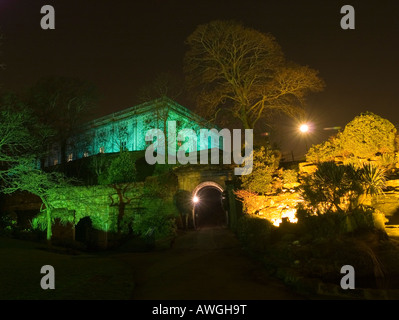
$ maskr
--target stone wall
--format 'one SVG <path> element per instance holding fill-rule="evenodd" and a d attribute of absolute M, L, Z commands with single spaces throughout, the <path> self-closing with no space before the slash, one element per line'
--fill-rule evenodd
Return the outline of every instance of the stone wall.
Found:
<path fill-rule="evenodd" d="M 392 224 L 399 225 L 399 179 L 393 179 L 386 182 L 386 189 L 383 195 L 377 197 L 372 200 L 372 204 L 375 208 L 384 213 L 388 220 L 387 224 Z"/>
<path fill-rule="evenodd" d="M 116 190 L 110 186 L 97 185 L 96 186 L 72 187 L 53 194 L 49 200 L 54 208 L 54 218 L 60 218 L 64 223 L 69 222 L 75 225 L 84 217 L 90 217 L 93 224 L 93 228 L 105 231 L 116 231 L 116 226 L 119 200 Z M 131 185 L 125 195 L 126 200 L 131 199 L 131 201 L 125 208 L 125 216 L 141 208 L 142 196 L 144 192 L 144 183 L 136 183 Z"/>
<path fill-rule="evenodd" d="M 249 197 L 243 203 L 245 212 L 267 219 L 277 226 L 284 218 L 295 223 L 296 205 L 303 201 L 299 192 L 292 188 L 283 188 L 283 192 L 263 196 Z M 399 179 L 392 179 L 387 181 L 384 194 L 373 198 L 370 204 L 380 212 L 386 216 L 386 225 L 399 225 Z M 310 174 L 316 168 L 308 163 L 307 165 L 303 166 L 307 169 L 302 169 L 302 173 L 306 172 Z"/>

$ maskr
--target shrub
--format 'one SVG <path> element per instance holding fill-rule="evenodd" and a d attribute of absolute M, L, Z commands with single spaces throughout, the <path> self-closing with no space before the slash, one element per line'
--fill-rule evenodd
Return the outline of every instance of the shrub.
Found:
<path fill-rule="evenodd" d="M 248 250 L 261 252 L 265 250 L 266 246 L 271 242 L 272 231 L 274 227 L 268 220 L 255 217 L 247 215 L 242 215 L 237 221 L 236 230 L 237 236 L 244 246 L 250 249 Z"/>
<path fill-rule="evenodd" d="M 344 153 L 341 145 L 340 137 L 341 133 L 338 133 L 336 137 L 332 137 L 328 140 L 320 144 L 311 146 L 308 151 L 306 155 L 306 161 L 316 163 L 330 161 L 334 161 L 335 157 L 340 156 Z"/>
<path fill-rule="evenodd" d="M 298 181 L 298 174 L 296 170 L 290 169 L 285 169 L 287 170 L 283 170 L 282 175 L 283 180 L 284 184 L 290 184 L 297 183 Z"/>
<path fill-rule="evenodd" d="M 273 175 L 276 171 L 278 167 L 281 156 L 277 150 L 273 150 L 269 147 L 263 147 L 263 146 L 253 152 L 253 170 L 251 174 L 241 176 L 242 188 L 248 191 L 262 194 L 272 191 L 272 187 Z"/>
<path fill-rule="evenodd" d="M 379 168 L 370 164 L 366 164 L 357 169 L 352 165 L 339 165 L 334 162 L 324 162 L 318 164 L 316 172 L 313 175 L 305 177 L 301 188 L 303 197 L 317 214 L 321 214 L 330 211 L 346 212 L 355 209 L 364 202 L 368 195 L 373 196 L 381 194 L 385 185 L 385 171 L 381 168 Z"/>
<path fill-rule="evenodd" d="M 356 117 L 346 125 L 343 131 L 341 139 L 343 147 L 347 153 L 351 153 L 354 157 L 365 158 L 369 158 L 374 156 L 378 153 L 383 154 L 387 153 L 392 154 L 395 150 L 395 144 L 396 128 L 391 122 L 371 112 L 366 112 Z"/>
<path fill-rule="evenodd" d="M 156 240 L 165 238 L 170 236 L 174 236 L 176 232 L 176 226 L 175 221 L 176 215 L 167 208 L 147 210 L 140 214 L 135 214 L 133 221 L 133 231 L 138 235 L 143 238 Z"/>
<path fill-rule="evenodd" d="M 122 151 L 118 156 L 113 159 L 107 169 L 99 175 L 98 180 L 99 184 L 114 184 L 128 182 L 132 182 L 136 181 L 136 171 L 134 154 L 126 151 Z"/>
<path fill-rule="evenodd" d="M 16 230 L 17 226 L 17 220 L 16 216 L 14 217 L 11 215 L 1 215 L 0 218 L 0 234 L 3 235 L 9 236 L 10 235 Z"/>
<path fill-rule="evenodd" d="M 354 163 L 358 159 L 369 159 L 377 156 L 381 157 L 385 155 L 381 162 L 394 161 L 395 159 L 394 154 L 397 142 L 397 131 L 394 125 L 389 121 L 371 112 L 361 113 L 345 126 L 344 130 L 328 140 L 320 144 L 312 146 L 306 156 L 307 161 L 316 163 L 335 160 L 336 157 L 343 157 L 344 161 L 348 161 Z"/>
<path fill-rule="evenodd" d="M 309 204 L 318 214 L 330 211 L 346 211 L 344 200 L 349 200 L 350 205 L 346 208 L 352 208 L 351 203 L 356 203 L 358 198 L 362 192 L 361 184 L 356 171 L 352 166 L 342 165 L 338 165 L 334 162 L 324 162 L 318 164 L 316 172 L 312 175 L 305 178 L 302 187 L 302 194 L 304 198 Z"/>
<path fill-rule="evenodd" d="M 333 238 L 340 235 L 367 230 L 374 230 L 378 228 L 378 221 L 376 221 L 377 217 L 380 213 L 369 207 L 360 207 L 350 212 L 334 212 L 330 211 L 320 215 L 313 215 L 309 213 L 309 211 L 303 208 L 298 208 L 297 212 L 298 224 L 302 234 L 308 234 L 316 238 Z"/>

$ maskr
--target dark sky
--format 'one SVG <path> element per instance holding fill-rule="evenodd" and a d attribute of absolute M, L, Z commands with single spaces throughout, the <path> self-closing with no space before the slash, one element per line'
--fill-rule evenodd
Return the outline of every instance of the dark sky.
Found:
<path fill-rule="evenodd" d="M 234 19 L 263 32 L 269 32 L 274 35 L 288 58 L 296 62 L 317 69 L 326 83 L 326 91 L 311 96 L 308 101 L 308 115 L 315 125 L 312 139 L 320 140 L 333 132 L 325 132 L 324 127 L 343 126 L 361 112 L 372 111 L 398 125 L 399 121 L 399 36 L 399 1 L 304 1 L 192 0 L 181 1 L 159 0 L 61 0 L 0 0 L 0 27 L 4 36 L 0 60 L 6 64 L 6 69 L 0 72 L 0 82 L 5 90 L 22 90 L 44 76 L 57 75 L 78 77 L 92 82 L 98 86 L 101 96 L 99 116 L 129 107 L 137 103 L 137 90 L 159 73 L 170 72 L 178 75 L 182 74 L 182 62 L 186 48 L 184 42 L 188 35 L 193 32 L 197 25 L 217 19 Z M 40 8 L 47 4 L 55 6 L 56 30 L 42 30 L 40 26 Z M 342 30 L 340 26 L 341 15 L 340 10 L 345 3 L 355 7 L 355 30 Z M 279 142 L 284 146 L 291 140 L 292 122 L 283 119 L 280 129 Z"/>

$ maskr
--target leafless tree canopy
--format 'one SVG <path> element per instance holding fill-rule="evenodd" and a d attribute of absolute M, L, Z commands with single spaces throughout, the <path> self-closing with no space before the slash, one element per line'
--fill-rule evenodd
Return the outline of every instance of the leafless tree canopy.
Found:
<path fill-rule="evenodd" d="M 205 117 L 215 117 L 229 115 L 240 121 L 243 127 L 253 129 L 258 120 L 275 112 L 282 112 L 290 116 L 294 116 L 303 111 L 305 96 L 310 92 L 321 91 L 324 87 L 324 83 L 318 76 L 318 72 L 306 66 L 301 66 L 286 60 L 280 47 L 272 35 L 262 33 L 232 21 L 214 21 L 207 24 L 201 25 L 188 37 L 187 42 L 189 49 L 186 54 L 184 64 L 184 69 L 188 86 L 196 93 L 197 99 L 198 112 Z"/>
<path fill-rule="evenodd" d="M 152 82 L 140 88 L 138 96 L 139 102 L 146 102 L 160 98 L 167 97 L 173 100 L 176 100 L 183 95 L 184 89 L 184 84 L 180 80 L 169 73 L 159 73 L 152 81 Z"/>

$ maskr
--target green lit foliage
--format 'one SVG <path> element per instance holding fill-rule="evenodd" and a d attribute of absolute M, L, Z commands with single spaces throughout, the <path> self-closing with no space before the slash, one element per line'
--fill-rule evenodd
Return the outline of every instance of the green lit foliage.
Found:
<path fill-rule="evenodd" d="M 20 161 L 17 165 L 13 166 L 8 172 L 6 185 L 3 187 L 2 192 L 6 194 L 12 193 L 18 191 L 25 191 L 34 194 L 40 198 L 42 202 L 41 214 L 45 214 L 46 227 L 47 231 L 47 240 L 50 241 L 52 234 L 51 227 L 53 220 L 52 213 L 53 207 L 51 201 L 49 200 L 51 196 L 58 193 L 65 188 L 70 186 L 77 181 L 66 178 L 63 174 L 56 172 L 52 172 L 48 173 L 35 168 L 34 163 L 36 162 L 31 159 L 25 159 Z"/>
<path fill-rule="evenodd" d="M 52 132 L 46 127 L 38 124 L 31 110 L 21 100 L 17 95 L 9 93 L 2 96 L 0 100 L 0 160 L 2 163 L 2 169 L 0 169 L 0 178 L 4 175 L 8 166 L 17 164 L 19 160 L 32 155 L 41 156 L 42 152 L 42 147 L 46 142 Z"/>
<path fill-rule="evenodd" d="M 135 215 L 133 222 L 133 231 L 141 237 L 157 239 L 173 236 L 176 231 L 176 219 L 178 216 L 178 210 L 174 201 L 174 196 L 177 190 L 177 177 L 171 173 L 167 173 L 162 175 L 147 178 L 145 184 L 145 191 L 143 197 L 143 211 Z"/>
<path fill-rule="evenodd" d="M 175 235 L 176 231 L 176 225 L 175 221 L 176 217 L 175 208 L 172 203 L 165 203 L 158 199 L 152 199 L 152 205 L 147 208 L 144 213 L 140 214 L 135 214 L 133 221 L 133 231 L 138 235 L 143 238 L 151 239 L 151 238 L 156 240 L 164 238 Z"/>
<path fill-rule="evenodd" d="M 373 196 L 381 194 L 385 185 L 385 171 L 378 167 L 368 164 L 356 169 L 353 165 L 339 165 L 332 161 L 318 164 L 316 172 L 312 175 L 305 177 L 301 186 L 303 198 L 307 201 L 313 211 L 317 214 L 322 214 L 328 212 L 349 212 L 363 205 L 364 197 L 368 195 Z"/>
<path fill-rule="evenodd" d="M 186 190 L 178 190 L 178 191 L 175 195 L 175 203 L 177 208 L 179 212 L 181 221 L 184 228 L 188 228 L 188 223 L 189 217 L 192 212 L 193 208 L 192 196 L 191 192 L 190 192 Z"/>
<path fill-rule="evenodd" d="M 1 138 L 0 143 L 0 161 L 5 161 L 10 162 L 14 160 L 15 154 L 26 152 L 26 151 L 30 146 L 30 134 L 25 125 L 29 122 L 29 114 L 26 109 L 22 109 L 24 106 L 15 105 L 10 96 L 7 96 L 2 98 L 0 113 L 0 134 Z M 17 110 L 13 109 L 18 106 Z"/>
<path fill-rule="evenodd" d="M 109 166 L 106 170 L 102 170 L 99 175 L 98 180 L 99 184 L 113 184 L 135 182 L 136 178 L 135 158 L 131 152 L 126 151 L 122 151 L 117 157 L 112 160 Z"/>
<path fill-rule="evenodd" d="M 278 168 L 281 156 L 279 152 L 268 147 L 263 146 L 258 149 L 254 150 L 253 155 L 253 168 L 252 173 L 247 175 L 243 175 L 240 177 L 242 185 L 242 188 L 250 192 L 254 192 L 260 194 L 268 193 L 272 191 L 272 186 L 273 176 Z"/>
<path fill-rule="evenodd" d="M 0 235 L 4 235 L 7 236 L 11 234 L 17 225 L 17 217 L 10 214 L 8 215 L 0 215 Z"/>
<path fill-rule="evenodd" d="M 112 160 L 108 168 L 99 175 L 98 180 L 99 184 L 109 185 L 116 191 L 118 198 L 118 202 L 110 204 L 118 206 L 117 230 L 119 234 L 122 230 L 122 222 L 124 219 L 126 205 L 130 204 L 134 197 L 128 197 L 128 191 L 132 189 L 136 180 L 136 176 L 135 159 L 132 153 L 127 151 L 121 151 L 117 157 Z"/>
<path fill-rule="evenodd" d="M 312 146 L 306 156 L 307 161 L 316 162 L 332 161 L 337 157 L 343 157 L 347 162 L 355 164 L 358 159 L 367 159 L 379 157 L 380 163 L 388 164 L 387 161 L 394 161 L 394 154 L 396 147 L 396 129 L 391 122 L 381 117 L 370 112 L 366 112 L 356 117 L 346 125 L 343 131 L 339 133 L 334 137 L 318 145 Z"/>
<path fill-rule="evenodd" d="M 110 159 L 108 154 L 104 153 L 100 153 L 85 159 L 86 162 L 87 160 L 87 169 L 90 173 L 90 177 L 92 178 L 90 182 L 96 184 L 101 184 L 99 180 L 100 175 L 102 180 L 103 179 L 105 178 L 106 170 L 109 167 L 110 163 Z"/>

